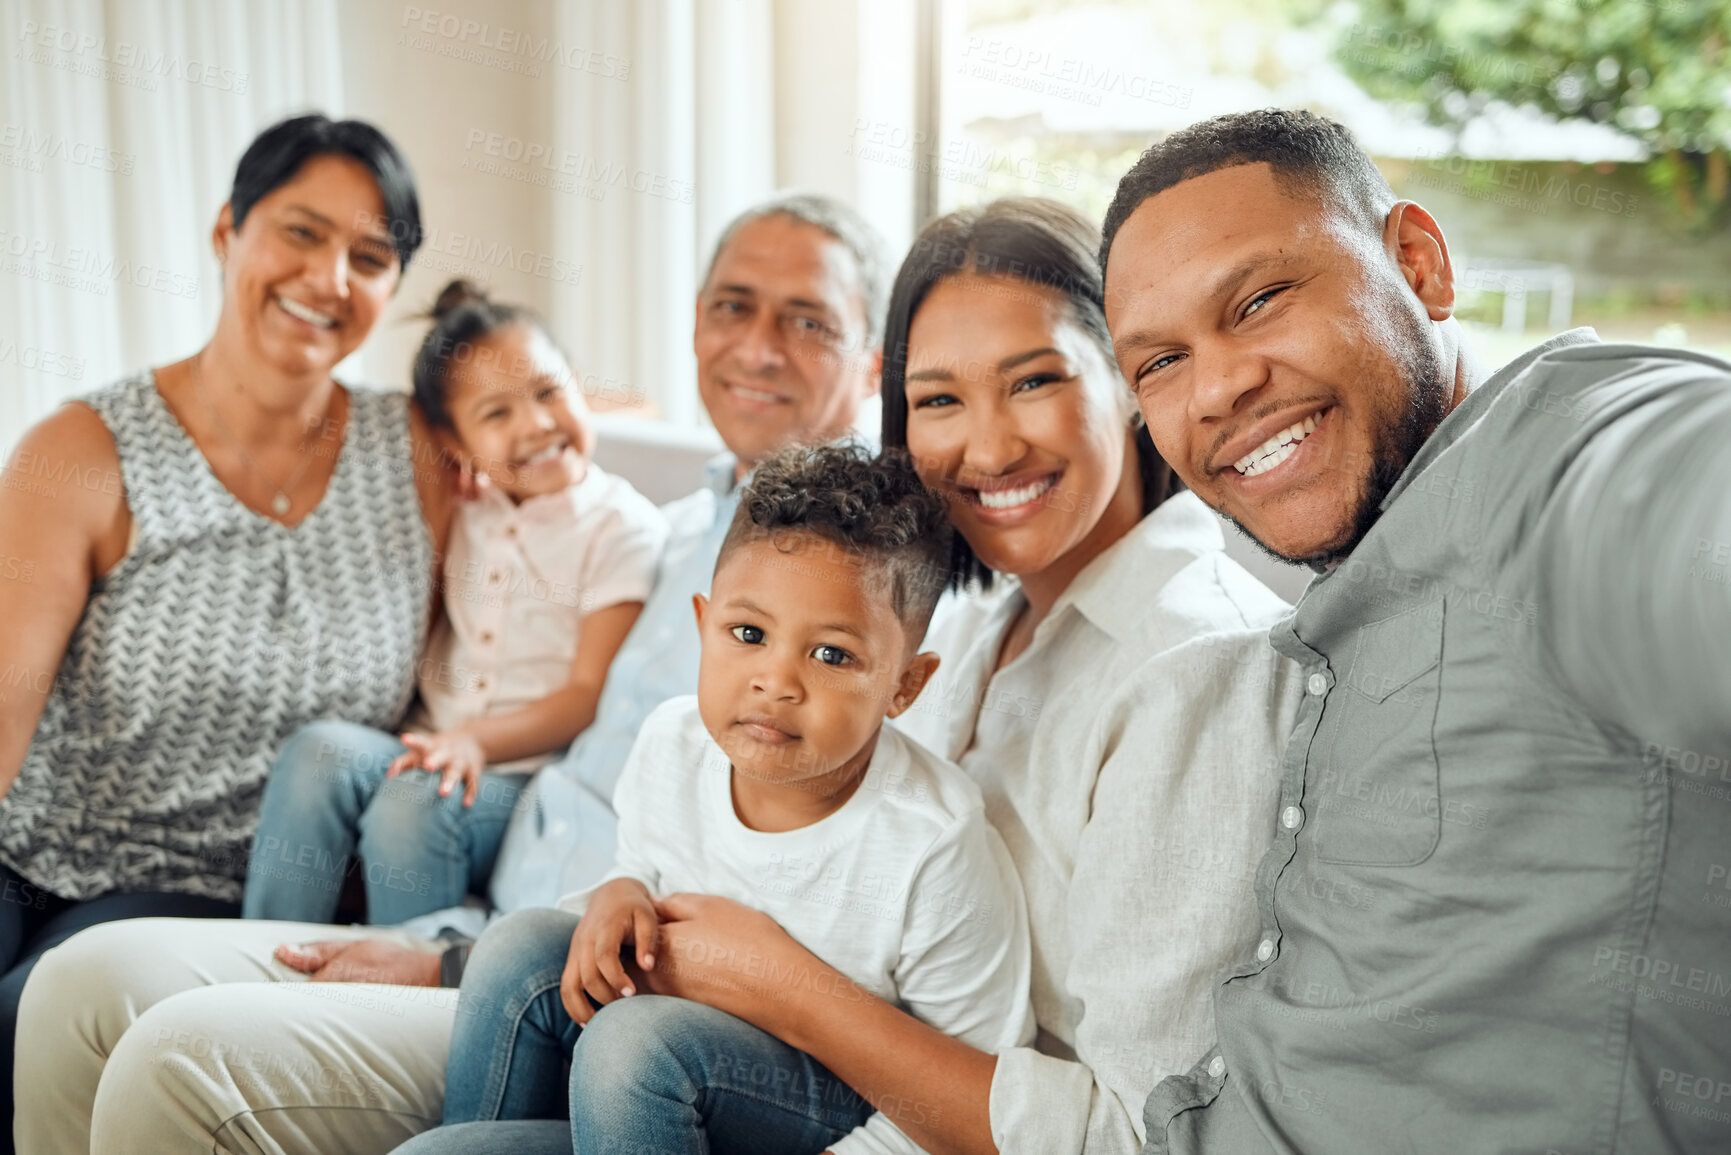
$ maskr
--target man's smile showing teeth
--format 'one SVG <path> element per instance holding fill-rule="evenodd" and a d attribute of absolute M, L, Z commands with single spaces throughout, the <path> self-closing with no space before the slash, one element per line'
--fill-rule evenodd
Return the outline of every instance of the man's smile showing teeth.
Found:
<path fill-rule="evenodd" d="M 337 323 L 335 319 L 283 296 L 278 295 L 274 300 L 286 313 L 310 324 L 327 329 L 334 328 Z"/>
<path fill-rule="evenodd" d="M 1252 476 L 1266 472 L 1282 464 L 1295 452 L 1298 445 L 1317 427 L 1319 415 L 1313 414 L 1304 420 L 1282 430 L 1235 463 L 1233 467 L 1243 476 Z"/>
<path fill-rule="evenodd" d="M 986 509 L 1001 510 L 1010 509 L 1030 503 L 1045 495 L 1056 483 L 1058 475 L 1052 474 L 1014 489 L 976 490 L 978 503 Z"/>

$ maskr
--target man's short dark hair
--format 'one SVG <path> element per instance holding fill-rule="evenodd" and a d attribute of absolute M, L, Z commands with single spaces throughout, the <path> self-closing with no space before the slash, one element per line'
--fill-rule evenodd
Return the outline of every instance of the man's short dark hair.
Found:
<path fill-rule="evenodd" d="M 1386 179 L 1342 124 L 1301 110 L 1267 109 L 1217 116 L 1179 131 L 1147 149 L 1121 180 L 1104 222 L 1100 262 L 1103 271 L 1117 232 L 1143 201 L 1181 182 L 1229 167 L 1262 162 L 1270 163 L 1277 181 L 1290 196 L 1318 199 L 1373 236 L 1380 237 L 1384 218 L 1397 200 Z"/>
<path fill-rule="evenodd" d="M 878 569 L 886 577 L 891 605 L 910 641 L 916 644 L 923 638 L 937 601 L 949 583 L 952 532 L 945 501 L 922 484 L 905 452 L 876 455 L 862 444 L 847 442 L 785 448 L 757 464 L 717 556 L 718 572 L 733 551 L 743 545 L 789 533 L 812 535 Z"/>

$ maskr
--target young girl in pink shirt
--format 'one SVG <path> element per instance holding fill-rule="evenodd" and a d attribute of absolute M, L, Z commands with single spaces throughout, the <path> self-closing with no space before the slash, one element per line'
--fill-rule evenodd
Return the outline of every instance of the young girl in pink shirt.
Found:
<path fill-rule="evenodd" d="M 363 871 L 369 922 L 389 925 L 456 905 L 487 876 L 524 784 L 591 722 L 608 667 L 649 594 L 666 531 L 660 511 L 622 479 L 606 474 L 591 461 L 595 432 L 567 361 L 536 316 L 519 306 L 494 302 L 462 279 L 441 292 L 413 369 L 415 396 L 475 493 L 457 512 L 443 569 L 442 607 L 417 670 L 418 698 L 399 736 L 333 720 L 313 723 L 285 742 L 267 782 L 243 906 L 247 917 L 330 922 L 345 875 Z"/>

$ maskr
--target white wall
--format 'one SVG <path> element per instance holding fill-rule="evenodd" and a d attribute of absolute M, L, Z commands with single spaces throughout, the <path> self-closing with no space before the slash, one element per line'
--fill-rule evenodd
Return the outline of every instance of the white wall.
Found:
<path fill-rule="evenodd" d="M 914 173 L 910 165 L 862 158 L 859 144 L 874 133 L 912 132 L 915 125 L 914 90 L 915 0 L 777 0 L 775 7 L 777 182 L 783 187 L 817 190 L 851 202 L 883 233 L 894 253 L 906 252 L 917 225 L 914 216 Z"/>
<path fill-rule="evenodd" d="M 485 140 L 472 142 L 473 133 L 531 142 L 547 140 L 551 119 L 548 81 L 440 54 L 465 47 L 461 40 L 422 31 L 411 5 L 345 2 L 339 9 L 346 115 L 373 121 L 404 150 L 415 170 L 427 236 L 391 307 L 360 354 L 361 376 L 372 383 L 407 387 L 410 361 L 426 326 L 410 316 L 427 308 L 441 286 L 458 274 L 478 280 L 500 296 L 550 313 L 554 303 L 552 277 L 517 270 L 518 254 L 530 253 L 532 270 L 545 254 L 549 271 L 584 262 L 581 254 L 559 251 L 550 244 L 555 204 L 547 190 L 478 170 L 475 162 L 487 160 Z M 438 0 L 423 7 L 447 16 L 548 35 L 547 5 L 536 0 Z"/>

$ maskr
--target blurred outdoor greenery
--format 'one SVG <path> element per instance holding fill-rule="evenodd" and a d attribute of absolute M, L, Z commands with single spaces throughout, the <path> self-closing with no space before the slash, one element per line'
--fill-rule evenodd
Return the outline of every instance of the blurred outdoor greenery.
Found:
<path fill-rule="evenodd" d="M 1731 222 L 1731 4 L 1726 0 L 1357 0 L 1353 20 L 1336 46 L 1335 57 L 1347 73 L 1378 99 L 1421 105 L 1433 123 L 1460 127 L 1495 101 L 1534 108 L 1560 118 L 1581 118 L 1613 126 L 1647 146 L 1646 179 L 1683 223 L 1703 232 Z M 1338 18 L 1340 4 L 1308 0 L 1314 19 Z"/>

